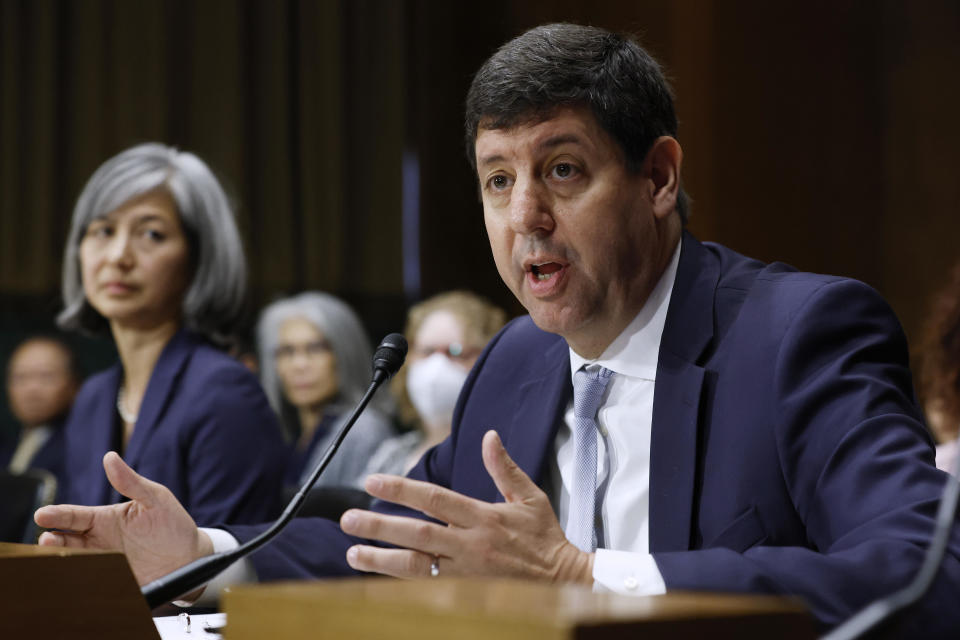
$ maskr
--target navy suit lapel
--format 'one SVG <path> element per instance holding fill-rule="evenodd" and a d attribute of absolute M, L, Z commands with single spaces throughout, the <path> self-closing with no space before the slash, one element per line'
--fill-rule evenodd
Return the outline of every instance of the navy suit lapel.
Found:
<path fill-rule="evenodd" d="M 714 257 L 693 237 L 685 232 L 677 273 L 660 348 L 654 398 L 651 441 L 650 482 L 650 551 L 658 552 L 688 549 L 690 544 L 697 460 L 698 420 L 704 369 L 698 365 L 698 360 L 712 340 L 714 329 L 714 298 L 720 270 Z"/>
<path fill-rule="evenodd" d="M 504 440 L 505 447 L 511 457 L 525 473 L 537 483 L 542 485 L 548 455 L 553 455 L 553 444 L 565 409 L 572 394 L 568 347 L 564 339 L 558 341 L 544 353 L 542 361 L 532 368 L 544 372 L 543 377 L 530 380 L 519 387 L 517 406 L 512 410 L 513 416 L 510 429 Z M 503 496 L 498 494 L 497 500 L 502 502 Z"/>
<path fill-rule="evenodd" d="M 140 409 L 135 429 L 126 449 L 124 457 L 127 463 L 135 467 L 148 449 L 149 441 L 153 433 L 158 427 L 159 420 L 172 398 L 175 382 L 192 354 L 196 338 L 186 331 L 181 329 L 170 341 L 163 350 L 152 372 Z"/>
<path fill-rule="evenodd" d="M 81 426 L 90 433 L 89 451 L 95 456 L 102 456 L 105 452 L 117 449 L 117 433 L 121 427 L 116 409 L 116 398 L 122 376 L 122 368 L 119 363 L 109 369 L 102 382 L 103 393 L 95 394 L 95 405 L 88 422 Z M 96 496 L 90 495 L 91 504 L 108 504 L 115 501 L 116 492 L 111 487 L 102 468 L 98 467 L 89 480 L 96 485 Z"/>

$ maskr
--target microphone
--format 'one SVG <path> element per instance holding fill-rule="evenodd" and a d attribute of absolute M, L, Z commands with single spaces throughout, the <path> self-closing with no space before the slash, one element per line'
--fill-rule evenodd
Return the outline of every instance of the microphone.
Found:
<path fill-rule="evenodd" d="M 375 351 L 373 357 L 373 383 L 379 385 L 398 371 L 404 361 L 408 348 L 407 342 L 403 335 L 398 333 L 392 333 L 385 336 Z"/>
<path fill-rule="evenodd" d="M 349 430 L 366 407 L 376 390 L 401 367 L 407 352 L 407 343 L 403 335 L 393 332 L 385 337 L 375 351 L 373 359 L 373 373 L 370 385 L 348 419 L 341 428 L 307 481 L 290 501 L 281 516 L 264 532 L 234 549 L 200 558 L 142 587 L 141 591 L 151 609 L 192 591 L 215 577 L 233 563 L 268 543 L 292 520 L 302 505 L 308 492 L 332 459 Z"/>
<path fill-rule="evenodd" d="M 954 460 L 940 499 L 934 530 L 921 567 L 911 583 L 905 587 L 889 595 L 875 600 L 828 633 L 820 640 L 851 640 L 862 637 L 901 610 L 917 602 L 930 588 L 939 570 L 946 551 L 950 532 L 955 520 L 960 492 L 960 454 Z"/>

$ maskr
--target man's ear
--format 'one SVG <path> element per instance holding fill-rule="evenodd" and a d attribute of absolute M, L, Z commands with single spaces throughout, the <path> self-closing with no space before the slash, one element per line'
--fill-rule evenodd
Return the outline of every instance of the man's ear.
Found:
<path fill-rule="evenodd" d="M 650 195 L 654 213 L 659 218 L 664 218 L 675 210 L 680 188 L 680 175 L 683 153 L 677 140 L 669 136 L 661 136 L 653 143 L 644 160 L 644 174 L 650 177 Z"/>

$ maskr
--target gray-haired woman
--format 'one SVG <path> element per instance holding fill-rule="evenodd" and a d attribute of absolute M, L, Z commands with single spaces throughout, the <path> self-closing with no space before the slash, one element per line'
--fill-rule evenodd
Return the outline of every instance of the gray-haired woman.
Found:
<path fill-rule="evenodd" d="M 272 303 L 262 312 L 257 328 L 262 384 L 272 405 L 281 417 L 291 443 L 291 459 L 287 469 L 286 480 L 288 485 L 297 485 L 308 477 L 353 407 L 363 395 L 370 382 L 372 371 L 372 347 L 359 319 L 347 304 L 332 295 L 316 292 L 308 292 Z M 392 407 L 388 394 L 376 396 L 345 439 L 338 453 L 319 480 L 318 486 L 350 486 L 356 483 L 373 452 L 382 441 L 394 435 L 391 418 Z"/>
<path fill-rule="evenodd" d="M 90 178 L 76 204 L 64 257 L 63 290 L 65 308 L 57 320 L 63 328 L 112 334 L 121 362 L 88 380 L 79 393 L 66 426 L 70 502 L 93 505 L 117 502 L 121 499 L 104 477 L 101 460 L 106 451 L 117 450 L 136 471 L 169 487 L 199 524 L 262 521 L 278 511 L 285 454 L 280 430 L 254 375 L 215 346 L 224 342 L 239 318 L 245 294 L 246 268 L 241 244 L 228 199 L 208 167 L 197 156 L 156 143 L 135 146 L 106 161 Z"/>

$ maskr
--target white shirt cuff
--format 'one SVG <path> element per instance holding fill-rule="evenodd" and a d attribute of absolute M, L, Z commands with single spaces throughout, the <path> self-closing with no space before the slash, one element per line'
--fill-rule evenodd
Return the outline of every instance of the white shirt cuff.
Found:
<path fill-rule="evenodd" d="M 666 593 L 665 583 L 651 554 L 603 549 L 596 549 L 593 566 L 594 592 L 613 592 L 626 595 L 658 595 Z"/>
<path fill-rule="evenodd" d="M 248 558 L 242 558 L 231 565 L 208 583 L 197 600 L 193 601 L 174 601 L 175 606 L 188 607 L 196 606 L 205 607 L 216 606 L 221 591 L 235 584 L 252 583 L 257 581 L 257 575 L 252 563 Z M 215 553 L 229 551 L 239 546 L 239 541 L 224 529 L 200 528 L 210 539 Z"/>

